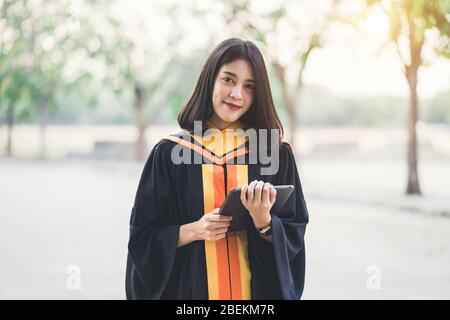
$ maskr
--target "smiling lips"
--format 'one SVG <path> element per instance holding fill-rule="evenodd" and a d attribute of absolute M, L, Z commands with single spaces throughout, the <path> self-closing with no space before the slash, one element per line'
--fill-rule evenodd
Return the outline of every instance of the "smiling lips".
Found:
<path fill-rule="evenodd" d="M 239 106 L 226 102 L 224 102 L 227 107 L 232 110 L 238 110 L 243 107 Z"/>

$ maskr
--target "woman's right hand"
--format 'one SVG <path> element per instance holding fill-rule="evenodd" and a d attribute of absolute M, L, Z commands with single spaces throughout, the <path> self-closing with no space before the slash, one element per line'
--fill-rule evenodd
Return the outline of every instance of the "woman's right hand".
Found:
<path fill-rule="evenodd" d="M 212 211 L 203 215 L 203 217 L 196 222 L 196 231 L 198 240 L 202 240 L 215 241 L 225 238 L 226 233 L 232 219 L 230 216 L 218 215 L 219 209 L 217 208 Z"/>

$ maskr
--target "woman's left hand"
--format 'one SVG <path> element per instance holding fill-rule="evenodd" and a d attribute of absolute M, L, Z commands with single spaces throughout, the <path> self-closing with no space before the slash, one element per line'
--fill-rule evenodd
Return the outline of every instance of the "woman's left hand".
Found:
<path fill-rule="evenodd" d="M 270 224 L 271 220 L 270 211 L 271 208 L 275 202 L 276 196 L 276 190 L 270 183 L 262 181 L 255 180 L 248 185 L 243 186 L 241 190 L 241 200 L 244 205 L 249 212 L 252 218 L 256 228 L 262 228 Z"/>

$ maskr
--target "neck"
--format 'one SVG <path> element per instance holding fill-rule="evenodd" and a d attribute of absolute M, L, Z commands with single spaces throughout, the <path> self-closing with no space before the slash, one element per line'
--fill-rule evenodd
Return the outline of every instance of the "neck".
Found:
<path fill-rule="evenodd" d="M 215 114 L 209 118 L 208 121 L 212 124 L 217 128 L 220 130 L 222 130 L 234 123 L 231 123 L 224 121 L 218 117 Z"/>

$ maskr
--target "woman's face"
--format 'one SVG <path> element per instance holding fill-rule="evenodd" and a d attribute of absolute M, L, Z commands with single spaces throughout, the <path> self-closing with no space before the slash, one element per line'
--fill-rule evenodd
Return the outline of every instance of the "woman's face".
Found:
<path fill-rule="evenodd" d="M 248 111 L 253 102 L 254 96 L 254 81 L 252 68 L 248 61 L 242 59 L 238 59 L 230 63 L 222 65 L 215 80 L 212 97 L 214 113 L 210 120 L 220 129 L 225 127 L 236 121 Z"/>

